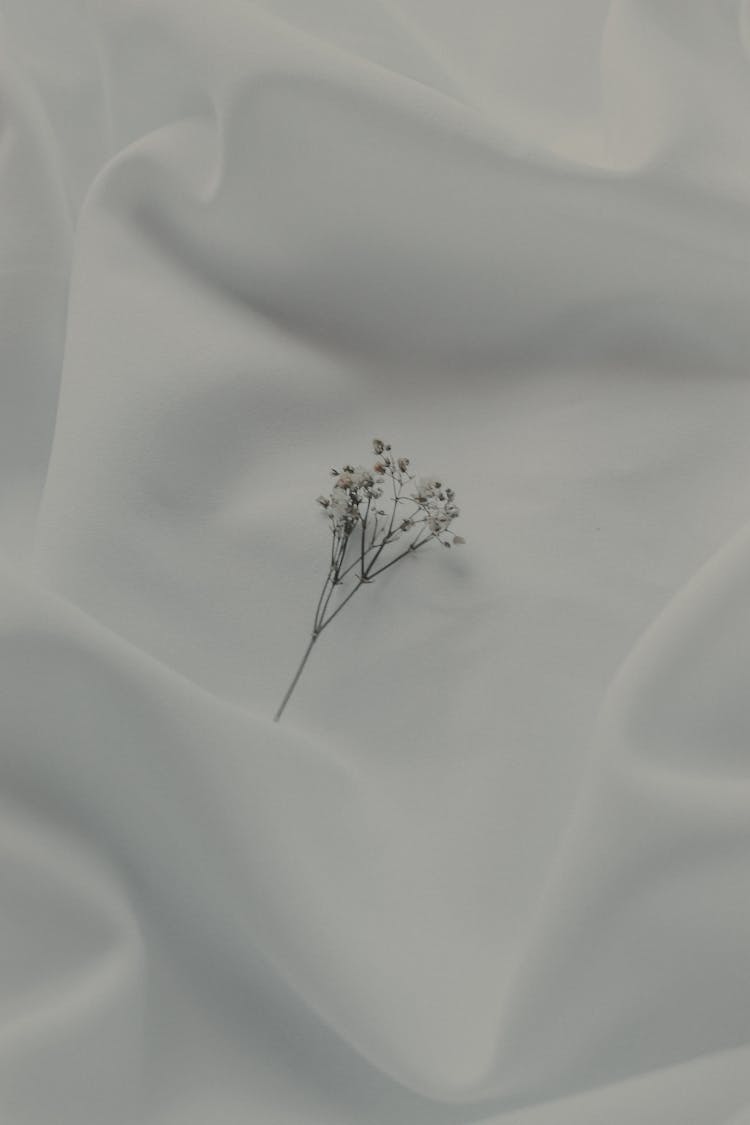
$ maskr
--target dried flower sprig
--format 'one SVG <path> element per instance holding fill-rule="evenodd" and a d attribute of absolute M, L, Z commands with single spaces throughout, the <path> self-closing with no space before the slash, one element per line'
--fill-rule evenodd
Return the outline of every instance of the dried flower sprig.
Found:
<path fill-rule="evenodd" d="M 329 470 L 335 479 L 329 493 L 316 498 L 328 519 L 331 532 L 331 544 L 329 568 L 316 606 L 311 637 L 295 674 L 274 717 L 274 722 L 279 720 L 295 688 L 315 644 L 322 633 L 361 588 L 388 569 L 429 542 L 436 541 L 447 547 L 465 543 L 464 538 L 451 532 L 450 526 L 460 514 L 453 490 L 434 477 L 417 479 L 410 471 L 410 458 L 395 455 L 390 444 L 375 438 L 372 444 L 377 459 L 370 467 L 347 465 Z M 353 585 L 335 607 L 331 607 L 334 593 L 354 571 Z M 399 544 L 396 554 L 387 549 Z"/>

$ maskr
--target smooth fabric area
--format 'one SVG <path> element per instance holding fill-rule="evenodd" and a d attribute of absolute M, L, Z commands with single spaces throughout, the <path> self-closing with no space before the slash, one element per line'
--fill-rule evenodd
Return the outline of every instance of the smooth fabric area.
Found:
<path fill-rule="evenodd" d="M 0 1121 L 23 1125 L 750 1125 L 750 208 L 750 5 L 742 0 L 258 0 L 0 0 Z M 303 651 L 328 560 L 329 534 L 314 497 L 330 485 L 329 466 L 367 461 L 376 436 L 455 488 L 465 546 L 444 552 L 434 543 L 364 588 L 320 640 L 280 724 L 271 719 Z"/>

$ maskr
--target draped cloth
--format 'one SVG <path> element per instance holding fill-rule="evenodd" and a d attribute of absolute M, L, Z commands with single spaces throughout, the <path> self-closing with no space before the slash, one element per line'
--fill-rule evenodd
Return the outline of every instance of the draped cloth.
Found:
<path fill-rule="evenodd" d="M 740 1125 L 750 1122 L 750 387 L 750 5 L 744 0 L 470 0 L 0 0 L 0 1119 L 8 1125 Z M 363 589 L 320 640 L 280 723 L 271 719 L 304 648 L 328 558 L 329 530 L 314 501 L 337 464 L 367 462 L 376 436 L 455 489 L 465 547 L 421 550 Z"/>

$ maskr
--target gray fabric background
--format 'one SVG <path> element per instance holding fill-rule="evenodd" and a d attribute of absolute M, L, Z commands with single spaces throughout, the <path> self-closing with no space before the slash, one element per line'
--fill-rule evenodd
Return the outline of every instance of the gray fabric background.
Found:
<path fill-rule="evenodd" d="M 749 424 L 750 92 L 748 4 L 718 0 L 574 0 L 567 4 L 513 0 L 0 0 L 0 1118 L 9 1125 L 742 1125 L 750 1121 L 750 783 L 747 657 L 750 640 Z M 456 488 L 465 549 L 420 551 L 363 591 L 321 640 L 280 725 L 270 720 L 302 650 L 329 553 L 326 525 L 314 503 L 332 464 L 366 461 L 375 434 Z"/>

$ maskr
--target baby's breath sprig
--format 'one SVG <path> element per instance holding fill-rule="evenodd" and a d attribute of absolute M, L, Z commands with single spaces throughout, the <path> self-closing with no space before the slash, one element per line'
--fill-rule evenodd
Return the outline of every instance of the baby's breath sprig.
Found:
<path fill-rule="evenodd" d="M 372 445 L 377 460 L 370 466 L 348 464 L 330 470 L 334 482 L 329 493 L 318 496 L 317 501 L 327 517 L 331 532 L 330 560 L 327 575 L 316 606 L 311 636 L 301 661 L 274 717 L 274 722 L 279 720 L 296 686 L 318 638 L 360 589 L 388 569 L 429 542 L 436 541 L 447 547 L 465 543 L 463 537 L 452 533 L 449 527 L 460 514 L 453 490 L 434 477 L 416 477 L 410 470 L 410 458 L 395 455 L 390 444 L 375 438 Z M 351 576 L 351 587 L 333 608 L 334 593 Z"/>

